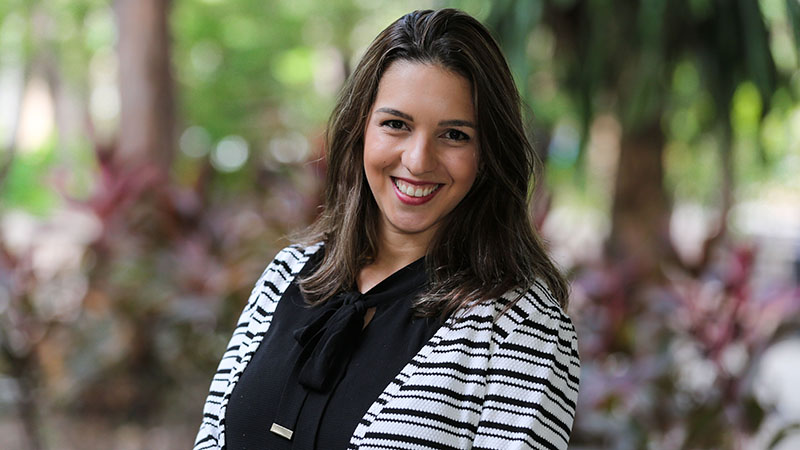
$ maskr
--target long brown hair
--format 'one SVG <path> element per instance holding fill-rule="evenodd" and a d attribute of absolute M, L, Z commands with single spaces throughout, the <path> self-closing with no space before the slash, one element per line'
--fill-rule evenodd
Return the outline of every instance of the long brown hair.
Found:
<path fill-rule="evenodd" d="M 380 33 L 369 47 L 344 87 L 329 121 L 327 131 L 327 170 L 323 213 L 300 237 L 301 243 L 324 242 L 324 255 L 319 267 L 300 281 L 302 291 L 311 303 L 323 302 L 341 290 L 354 287 L 360 270 L 374 260 L 378 247 L 378 222 L 380 213 L 366 180 L 363 167 L 363 136 L 368 117 L 376 96 L 380 79 L 390 64 L 398 60 L 437 65 L 457 73 L 470 81 L 478 129 L 479 169 L 475 182 L 468 193 L 440 226 L 427 251 L 426 262 L 431 283 L 429 290 L 416 301 L 416 311 L 422 315 L 449 314 L 478 302 L 496 298 L 514 288 L 532 286 L 537 279 L 543 282 L 565 308 L 568 294 L 567 283 L 551 261 L 533 227 L 528 214 L 528 202 L 532 177 L 538 166 L 537 157 L 526 135 L 521 115 L 521 100 L 502 52 L 486 28 L 466 13 L 453 9 L 413 11 L 397 20 Z"/>

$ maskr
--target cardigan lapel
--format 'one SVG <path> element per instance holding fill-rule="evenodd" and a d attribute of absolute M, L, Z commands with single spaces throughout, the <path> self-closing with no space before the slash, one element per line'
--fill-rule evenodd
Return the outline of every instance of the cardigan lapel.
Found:
<path fill-rule="evenodd" d="M 237 355 L 238 360 L 234 367 L 221 403 L 219 417 L 220 444 L 221 448 L 225 448 L 225 427 L 224 418 L 226 414 L 227 404 L 232 392 L 250 360 L 257 349 L 269 327 L 279 300 L 308 260 L 318 249 L 319 245 L 306 248 L 294 247 L 287 251 L 289 257 L 282 262 L 287 265 L 273 264 L 274 271 L 270 272 L 259 281 L 262 291 L 255 303 L 249 307 L 253 308 L 246 332 L 249 342 L 241 346 Z M 285 272 L 285 267 L 289 268 L 290 273 L 285 276 L 279 272 Z"/>
<path fill-rule="evenodd" d="M 451 327 L 458 321 L 452 315 L 436 332 L 424 346 L 389 384 L 370 407 L 365 414 L 357 426 L 351 439 L 348 449 L 357 449 L 360 445 L 360 443 L 373 421 L 379 414 L 383 408 L 397 393 L 403 385 L 414 373 L 422 362 L 426 360 L 439 343 L 451 330 Z"/>

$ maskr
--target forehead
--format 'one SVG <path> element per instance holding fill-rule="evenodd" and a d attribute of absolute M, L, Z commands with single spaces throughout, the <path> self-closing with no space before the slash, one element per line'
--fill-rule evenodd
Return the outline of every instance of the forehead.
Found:
<path fill-rule="evenodd" d="M 475 121 L 471 84 L 466 78 L 439 65 L 399 60 L 390 64 L 381 77 L 372 111 L 382 107 L 390 107 L 414 116 L 415 120 L 420 116 L 420 120 L 430 117 L 437 120 L 456 119 Z"/>

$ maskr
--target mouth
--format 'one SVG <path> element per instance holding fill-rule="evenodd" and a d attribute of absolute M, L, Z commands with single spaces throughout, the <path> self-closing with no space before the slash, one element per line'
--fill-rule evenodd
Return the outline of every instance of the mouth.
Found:
<path fill-rule="evenodd" d="M 395 185 L 400 191 L 408 196 L 418 198 L 426 197 L 438 189 L 442 184 L 412 184 L 404 180 L 392 177 L 392 180 Z"/>
<path fill-rule="evenodd" d="M 434 183 L 418 184 L 397 178 L 391 177 L 395 190 L 398 195 L 399 199 L 405 203 L 415 205 L 424 203 L 432 199 L 439 190 L 442 184 Z"/>

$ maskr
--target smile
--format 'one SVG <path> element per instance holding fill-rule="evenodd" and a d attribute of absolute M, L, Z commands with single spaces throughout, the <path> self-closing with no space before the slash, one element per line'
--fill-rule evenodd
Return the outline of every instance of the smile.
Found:
<path fill-rule="evenodd" d="M 442 185 L 438 184 L 414 185 L 409 183 L 402 180 L 396 178 L 392 178 L 395 185 L 401 192 L 409 196 L 418 198 L 425 197 L 429 195 L 434 191 L 438 189 Z"/>
<path fill-rule="evenodd" d="M 440 184 L 413 184 L 407 181 L 392 177 L 392 181 L 398 194 L 399 199 L 405 203 L 417 205 L 424 203 L 433 198 L 434 196 L 442 185 Z"/>

